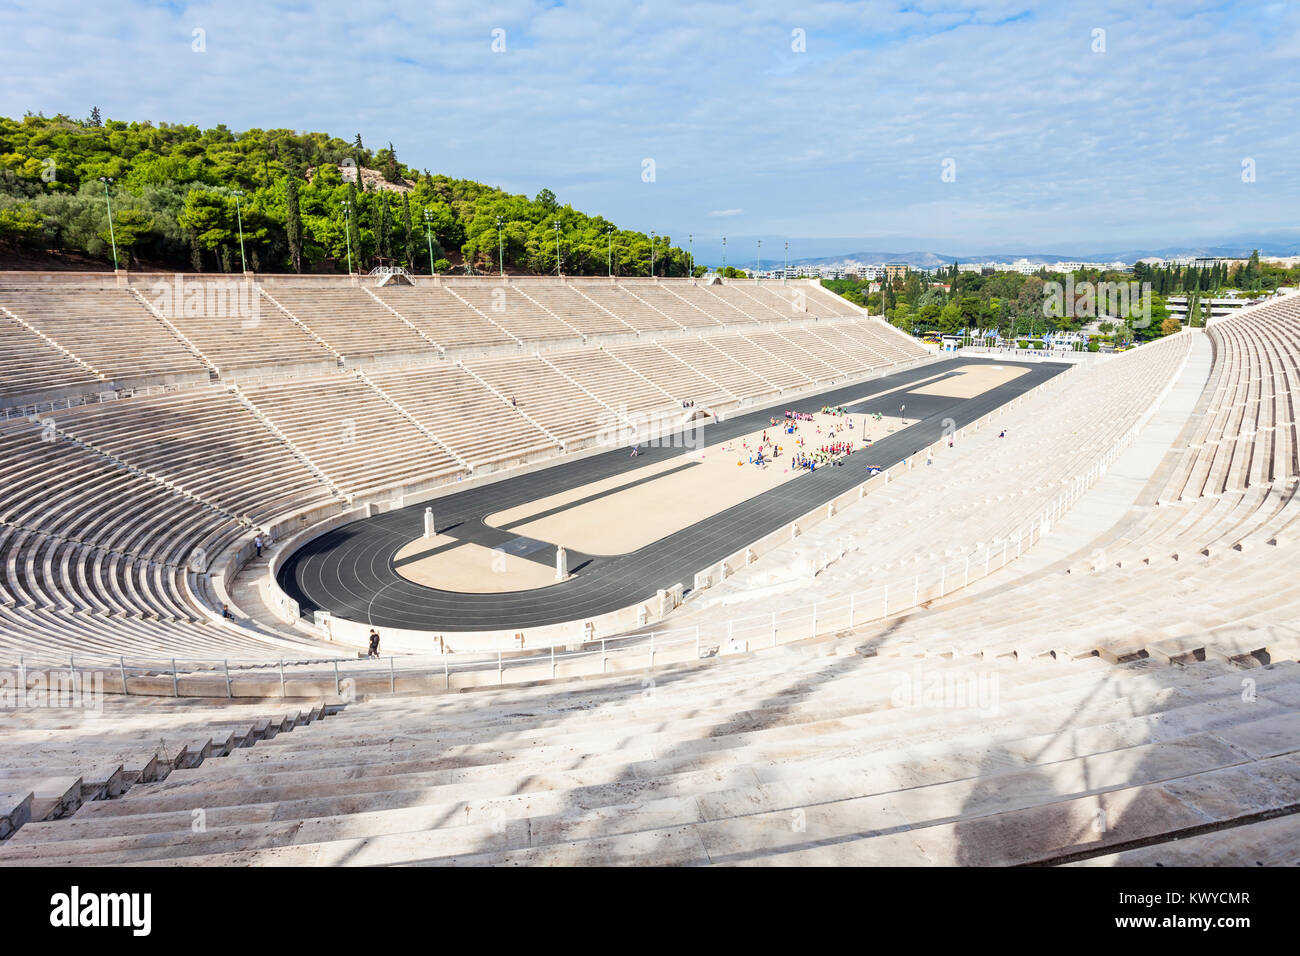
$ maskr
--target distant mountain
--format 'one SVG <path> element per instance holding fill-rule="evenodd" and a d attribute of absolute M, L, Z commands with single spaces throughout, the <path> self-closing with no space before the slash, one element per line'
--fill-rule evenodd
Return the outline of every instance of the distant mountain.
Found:
<path fill-rule="evenodd" d="M 1201 245 L 1116 248 L 1063 253 L 1024 252 L 1010 253 L 983 252 L 958 256 L 926 251 L 898 252 L 861 251 L 827 256 L 792 259 L 791 264 L 824 266 L 853 265 L 879 265 L 889 262 L 903 263 L 918 269 L 961 263 L 979 262 L 1010 263 L 1020 259 L 1050 265 L 1065 261 L 1116 262 L 1132 263 L 1147 258 L 1219 257 L 1224 258 L 1248 258 L 1256 248 L 1265 257 L 1283 257 L 1300 255 L 1300 237 L 1289 235 L 1261 235 Z"/>
<path fill-rule="evenodd" d="M 948 265 L 961 260 L 948 256 L 944 256 L 930 252 L 912 252 L 896 253 L 874 252 L 856 252 L 836 256 L 793 259 L 791 265 L 877 265 L 887 263 L 906 263 L 909 267 L 917 269 Z"/>

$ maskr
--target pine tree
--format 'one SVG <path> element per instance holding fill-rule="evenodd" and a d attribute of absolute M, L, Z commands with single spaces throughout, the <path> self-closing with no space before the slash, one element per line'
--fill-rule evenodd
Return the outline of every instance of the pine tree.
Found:
<path fill-rule="evenodd" d="M 302 226 L 297 183 L 295 178 L 291 173 L 286 180 L 286 236 L 290 256 L 295 272 L 302 273 Z"/>

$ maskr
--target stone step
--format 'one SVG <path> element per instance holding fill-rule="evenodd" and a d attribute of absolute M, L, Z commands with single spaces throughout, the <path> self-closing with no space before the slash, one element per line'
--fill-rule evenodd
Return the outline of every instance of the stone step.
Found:
<path fill-rule="evenodd" d="M 1151 845 L 1094 857 L 1068 864 L 1072 866 L 1212 867 L 1285 866 L 1300 866 L 1300 813 L 1291 813 L 1284 816 L 1155 843 Z"/>
<path fill-rule="evenodd" d="M 984 789 L 989 794 L 1025 796 L 1043 788 L 1034 781 L 1050 777 L 1053 793 L 1101 787 L 1109 772 L 1123 784 L 1136 766 L 1154 780 L 1245 759 L 1240 752 L 1211 733 L 1144 744 L 1135 723 L 1128 738 L 1099 730 L 1092 743 L 1093 747 L 1120 746 L 1116 749 L 1061 757 L 1058 735 L 1022 741 L 1018 747 L 973 752 L 963 764 L 964 750 L 951 747 L 929 754 L 902 756 L 896 751 L 881 751 L 871 760 L 859 758 L 847 765 L 821 764 L 736 789 L 733 777 L 697 775 L 691 779 L 707 785 L 700 791 L 685 794 L 699 798 L 702 806 L 731 807 L 708 812 L 708 818 L 766 811 L 774 793 L 785 808 L 852 798 L 865 794 L 893 793 L 918 808 L 920 795 Z M 189 812 L 175 814 L 171 837 L 160 831 L 162 819 L 138 837 L 124 836 L 114 817 L 99 829 L 100 839 L 86 840 L 96 830 L 81 818 L 76 853 L 142 854 L 156 859 L 185 853 L 201 842 L 211 850 L 214 841 L 303 842 L 330 832 L 334 838 L 396 832 L 400 827 L 427 828 L 432 817 L 441 827 L 467 825 L 486 819 L 499 829 L 504 821 L 563 812 L 567 806 L 600 807 L 604 800 L 624 801 L 636 796 L 653 800 L 663 796 L 664 778 L 623 777 L 606 785 L 567 791 L 511 793 L 474 800 L 455 787 L 425 789 L 425 806 L 384 812 L 362 810 L 367 804 L 351 803 L 342 817 L 310 820 L 297 830 L 292 824 L 254 823 L 249 813 L 237 812 L 229 825 L 212 820 L 202 837 L 191 833 Z M 66 852 L 65 833 L 51 827 L 44 828 L 54 842 L 42 844 L 36 826 L 29 826 L 10 850 L 9 859 L 43 859 Z M 448 805 L 432 805 L 437 789 L 448 789 Z M 952 805 L 972 813 L 971 796 L 964 795 Z M 1240 736 L 1250 727 L 1229 726 L 1229 734 Z M 1086 741 L 1070 740 L 1073 750 L 1086 749 Z M 797 801 L 788 797 L 792 787 L 801 793 Z M 1045 756 L 1054 762 L 1035 766 Z M 834 774 L 819 777 L 818 770 Z"/>
<path fill-rule="evenodd" d="M 364 762 L 348 749 L 332 756 L 330 765 L 283 761 L 257 767 L 233 765 L 226 761 L 190 772 L 178 772 L 161 784 L 134 790 L 119 805 L 88 807 L 86 813 L 120 815 L 158 809 L 157 800 L 193 801 L 198 793 L 207 792 L 209 801 L 229 800 L 231 792 L 246 793 L 266 787 L 268 799 L 296 799 L 293 787 L 315 792 L 314 788 L 336 786 L 346 793 L 400 787 L 403 783 L 484 780 L 499 773 L 546 772 L 577 763 L 592 768 L 621 763 L 636 767 L 643 777 L 709 767 L 741 765 L 748 759 L 769 762 L 803 752 L 824 761 L 873 746 L 891 748 L 899 730 L 880 720 L 904 711 L 887 711 L 843 718 L 803 733 L 762 731 L 725 737 L 660 741 L 627 747 L 611 759 L 608 755 L 560 750 L 558 765 L 552 759 L 554 752 L 543 749 L 513 755 L 498 768 L 491 751 L 460 756 L 435 750 L 426 754 L 416 745 L 398 753 L 385 749 Z M 1236 722 L 1282 707 L 1300 704 L 1300 687 L 1271 680 L 1275 675 L 1264 669 L 1257 683 L 1255 711 L 1238 708 L 1240 687 L 1235 675 L 1200 683 L 1196 695 L 1164 689 L 1146 698 L 1113 687 L 1109 705 L 1093 718 L 1087 709 L 1076 714 L 1076 729 L 1081 732 L 1091 719 L 1105 721 L 1144 712 L 1160 715 L 1162 725 L 1192 733 L 1206 725 Z M 968 739 L 973 743 L 991 743 L 1032 733 L 1036 724 L 1045 731 L 1054 728 L 1053 717 L 1032 713 L 969 726 L 970 718 L 958 711 L 948 718 L 959 730 L 937 731 L 930 727 L 928 737 L 938 742 Z M 1204 712 L 1180 716 L 1180 708 L 1205 703 Z M 909 733 L 913 748 L 924 748 L 927 737 Z M 1097 697 L 1085 691 L 1077 698 L 1096 709 Z M 919 713 L 914 722 L 932 726 L 935 718 Z"/>
<path fill-rule="evenodd" d="M 701 836 L 714 863 L 777 865 L 857 865 L 912 860 L 920 865 L 1017 865 L 1053 862 L 1109 846 L 1146 841 L 1183 830 L 1229 821 L 1262 811 L 1293 807 L 1300 788 L 1300 763 L 1292 756 L 1254 764 L 1213 770 L 1160 783 L 1148 784 L 890 835 L 880 844 L 869 834 L 855 833 L 833 821 L 802 842 L 787 839 L 780 852 L 746 853 L 743 834 L 731 833 L 729 842 L 707 832 Z"/>
<path fill-rule="evenodd" d="M 630 833 L 598 833 L 565 840 L 585 827 L 619 826 L 624 809 L 560 821 L 524 821 L 266 849 L 252 849 L 170 859 L 178 865 L 262 865 L 507 864 L 552 865 L 615 860 L 642 865 L 870 863 L 904 865 L 1008 865 L 1050 861 L 1113 844 L 1127 843 L 1270 809 L 1295 806 L 1300 779 L 1300 760 L 1291 755 L 1259 763 L 1210 769 L 1159 782 L 1128 785 L 1123 779 L 1133 768 L 1125 764 L 1116 767 L 1117 788 L 1075 797 L 1053 790 L 1051 781 L 1040 781 L 1041 791 L 1028 805 L 1019 787 L 1010 788 L 1011 807 L 990 794 L 983 815 L 961 814 L 944 822 L 931 816 L 944 799 L 908 791 L 717 819 L 671 819 L 694 811 L 690 804 L 640 805 Z M 977 779 L 964 794 L 950 794 L 947 805 L 961 810 L 967 797 L 981 789 Z"/>
<path fill-rule="evenodd" d="M 453 746 L 463 741 L 475 742 L 483 737 L 482 729 L 468 729 L 456 722 L 421 731 L 418 715 L 404 721 L 387 710 L 356 713 L 352 719 L 336 723 L 313 738 L 314 749 L 325 746 L 355 748 L 358 758 L 366 747 L 387 747 L 390 741 L 425 741 L 431 746 Z M 813 701 L 813 690 L 801 690 L 791 695 L 789 702 L 749 710 L 733 701 L 723 701 L 729 714 L 736 714 L 722 726 L 739 733 L 745 723 L 761 726 L 781 723 L 793 725 L 850 714 L 863 710 L 859 700 L 867 698 L 872 688 L 857 688 L 830 695 L 823 690 Z M 584 727 L 599 726 L 566 734 L 544 724 L 510 729 L 511 738 L 496 746 L 532 746 L 531 742 L 544 736 L 552 743 L 639 736 L 663 727 L 664 717 L 648 706 L 620 711 L 611 725 L 584 718 Z M 1026 695 L 1031 687 L 1043 688 L 1050 681 L 1063 688 L 1078 682 L 1059 670 L 1045 668 L 1032 675 L 1028 668 L 1021 671 L 1027 679 L 1006 684 L 1007 703 Z M 718 718 L 701 717 L 688 720 L 673 720 L 671 733 L 683 736 L 698 728 L 719 736 Z M 241 762 L 272 760 L 283 751 L 296 749 L 295 741 L 281 741 L 260 750 L 257 755 L 234 755 Z M 911 666 L 875 689 L 881 696 L 871 703 L 888 705 L 891 692 L 899 686 L 898 676 L 912 676 Z M 666 703 L 699 711 L 690 701 L 669 698 Z M 966 666 L 985 675 L 985 667 L 969 661 Z M 399 733 L 392 733 L 395 723 L 402 728 Z"/>
<path fill-rule="evenodd" d="M 35 794 L 30 790 L 13 790 L 10 785 L 0 789 L 0 839 L 5 838 L 28 822 L 32 817 L 32 806 Z"/>

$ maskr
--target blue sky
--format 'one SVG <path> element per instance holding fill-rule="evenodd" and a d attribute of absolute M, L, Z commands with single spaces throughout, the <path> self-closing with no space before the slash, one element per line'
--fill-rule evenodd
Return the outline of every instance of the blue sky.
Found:
<path fill-rule="evenodd" d="M 64 0 L 8 0 L 0 9 L 0 43 L 8 79 L 0 90 L 0 112 L 86 115 L 95 104 L 110 118 L 321 130 L 379 147 L 391 140 L 405 163 L 531 195 L 548 186 L 563 201 L 621 224 L 709 247 L 725 232 L 751 253 L 753 236 L 775 252 L 787 238 L 844 237 L 850 248 L 928 248 L 950 254 L 1169 244 L 1291 228 L 1300 202 L 1300 4 L 1147 0 L 1103 3 L 654 2 L 267 2 L 86 4 Z M 206 52 L 192 51 L 195 29 L 204 30 Z M 1245 161 L 1253 160 L 1255 182 L 1241 181 Z M 643 180 L 646 159 L 654 161 L 654 181 Z"/>

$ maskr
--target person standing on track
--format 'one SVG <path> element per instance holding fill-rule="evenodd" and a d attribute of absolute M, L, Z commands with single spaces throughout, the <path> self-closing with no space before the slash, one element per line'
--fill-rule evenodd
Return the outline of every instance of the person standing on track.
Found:
<path fill-rule="evenodd" d="M 369 646 L 367 656 L 369 658 L 374 658 L 378 659 L 380 656 L 379 647 L 380 649 L 380 634 L 372 627 L 369 634 Z"/>

